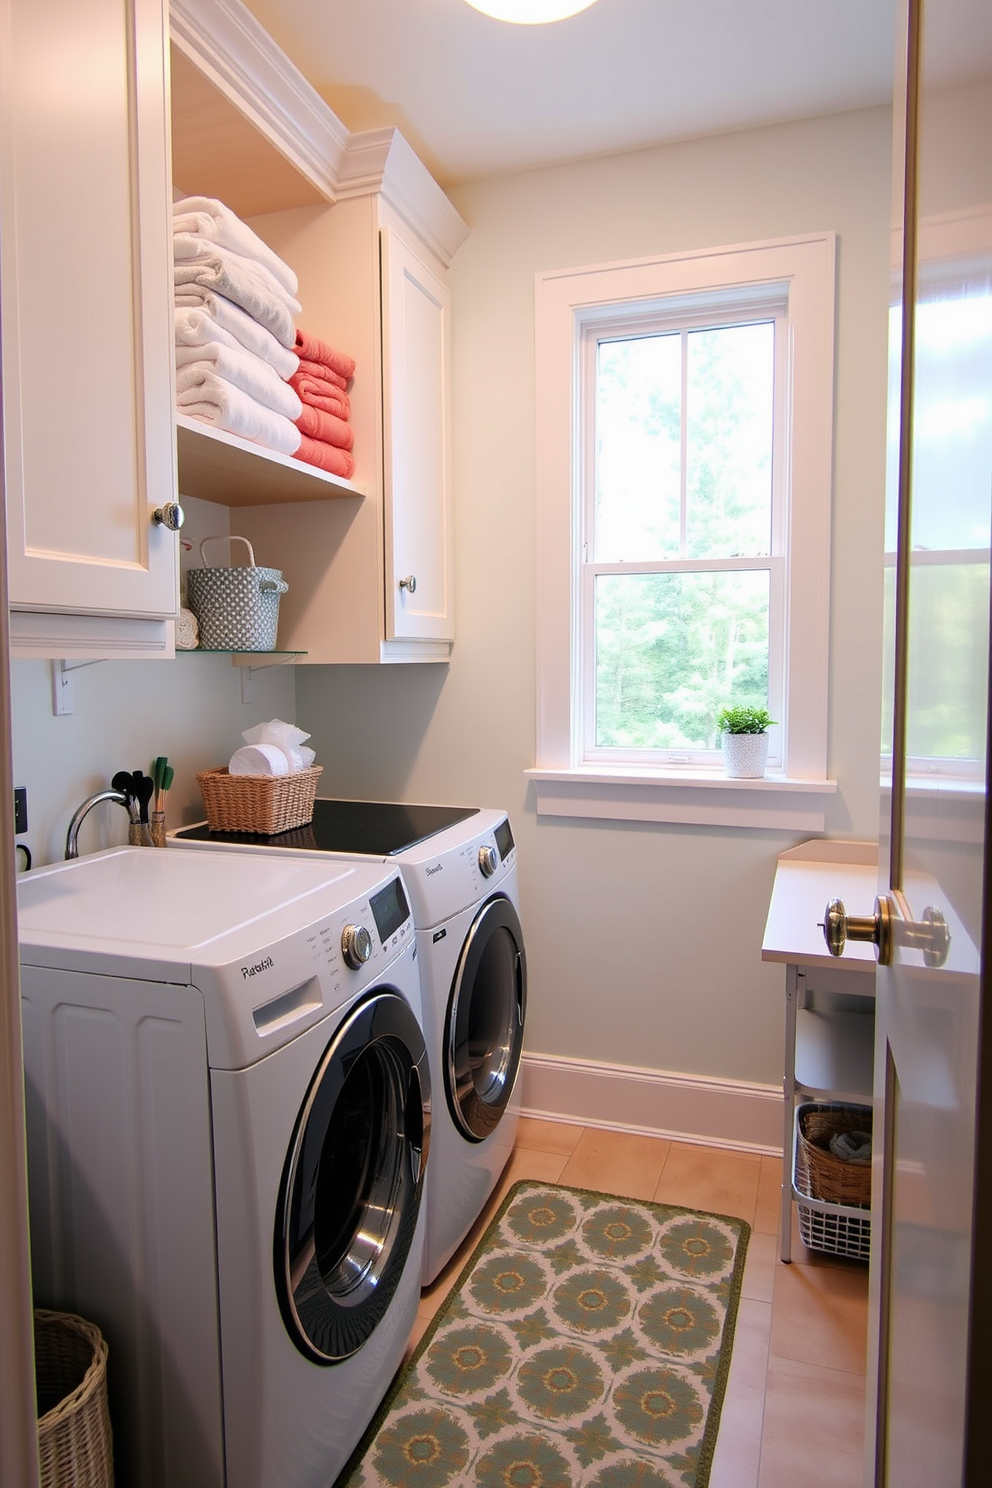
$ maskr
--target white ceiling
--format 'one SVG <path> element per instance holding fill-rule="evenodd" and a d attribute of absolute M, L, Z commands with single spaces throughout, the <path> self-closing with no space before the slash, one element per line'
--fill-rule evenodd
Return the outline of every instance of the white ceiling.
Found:
<path fill-rule="evenodd" d="M 246 0 L 250 9 L 351 130 L 396 124 L 443 183 L 632 149 L 675 139 L 885 103 L 891 98 L 896 0 L 600 0 L 581 15 L 550 25 L 522 26 L 493 21 L 461 0 Z"/>

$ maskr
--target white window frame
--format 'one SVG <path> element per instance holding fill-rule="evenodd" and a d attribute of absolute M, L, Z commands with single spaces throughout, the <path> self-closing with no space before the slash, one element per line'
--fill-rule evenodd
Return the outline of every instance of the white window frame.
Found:
<path fill-rule="evenodd" d="M 829 632 L 829 563 L 833 433 L 835 233 L 828 233 L 537 274 L 535 317 L 537 488 L 537 757 L 528 777 L 534 781 L 539 814 L 824 831 L 826 798 L 837 787 L 826 775 Z M 582 504 L 585 498 L 581 364 L 585 326 L 609 323 L 639 304 L 648 309 L 701 296 L 742 300 L 745 289 L 767 294 L 772 286 L 785 293 L 789 382 L 788 427 L 782 432 L 788 483 L 784 570 L 786 624 L 779 767 L 757 781 L 728 780 L 720 765 L 592 761 L 582 760 L 581 577 Z"/>

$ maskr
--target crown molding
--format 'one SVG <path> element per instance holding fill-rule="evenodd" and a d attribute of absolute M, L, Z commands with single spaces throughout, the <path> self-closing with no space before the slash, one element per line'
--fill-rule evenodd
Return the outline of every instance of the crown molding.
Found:
<path fill-rule="evenodd" d="M 338 198 L 338 184 L 349 143 L 349 132 L 316 91 L 239 0 L 170 0 L 170 38 L 330 203 Z"/>

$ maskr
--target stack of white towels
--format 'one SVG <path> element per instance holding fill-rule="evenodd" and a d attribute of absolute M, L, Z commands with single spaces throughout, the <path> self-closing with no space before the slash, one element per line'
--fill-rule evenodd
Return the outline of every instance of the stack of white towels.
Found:
<path fill-rule="evenodd" d="M 311 768 L 315 760 L 315 752 L 304 744 L 311 735 L 276 718 L 244 731 L 241 737 L 246 741 L 245 746 L 235 751 L 230 760 L 228 768 L 230 775 L 249 775 L 280 776 Z"/>
<path fill-rule="evenodd" d="M 289 456 L 297 453 L 302 435 L 295 422 L 302 413 L 302 402 L 288 381 L 299 369 L 294 318 L 300 311 L 297 275 L 247 225 L 217 199 L 194 196 L 173 203 L 175 290 L 176 401 L 180 412 Z"/>

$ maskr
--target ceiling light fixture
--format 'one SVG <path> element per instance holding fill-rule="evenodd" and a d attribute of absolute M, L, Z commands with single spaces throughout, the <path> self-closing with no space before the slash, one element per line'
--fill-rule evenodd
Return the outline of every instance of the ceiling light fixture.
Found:
<path fill-rule="evenodd" d="M 517 24 L 541 24 L 565 19 L 590 7 L 596 0 L 466 0 L 475 9 L 495 19 Z"/>

